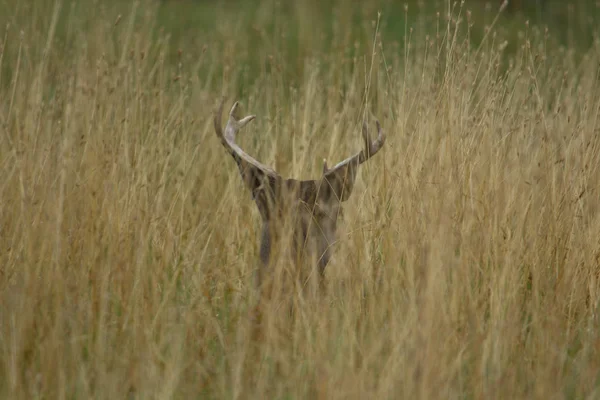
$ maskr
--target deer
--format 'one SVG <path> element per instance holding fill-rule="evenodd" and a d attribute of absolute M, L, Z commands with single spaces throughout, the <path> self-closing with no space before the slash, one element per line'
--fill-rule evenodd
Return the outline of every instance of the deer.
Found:
<path fill-rule="evenodd" d="M 262 223 L 259 253 L 261 263 L 255 276 L 257 288 L 261 291 L 266 271 L 272 268 L 277 258 L 274 253 L 280 249 L 288 250 L 293 265 L 299 267 L 307 261 L 311 264 L 311 271 L 318 270 L 316 275 L 320 285 L 323 281 L 325 270 L 331 258 L 331 247 L 336 240 L 336 234 L 338 219 L 342 211 L 342 203 L 348 200 L 353 190 L 359 166 L 377 154 L 385 143 L 385 135 L 378 120 L 376 120 L 377 138 L 372 142 L 365 121 L 362 125 L 363 149 L 330 168 L 324 159 L 322 175 L 318 180 L 300 180 L 283 177 L 273 169 L 263 164 L 244 151 L 236 142 L 237 133 L 256 117 L 255 115 L 239 117 L 239 101 L 233 103 L 224 131 L 221 122 L 224 103 L 223 97 L 214 113 L 214 128 L 221 143 L 237 165 L 244 185 L 251 193 L 259 212 Z"/>

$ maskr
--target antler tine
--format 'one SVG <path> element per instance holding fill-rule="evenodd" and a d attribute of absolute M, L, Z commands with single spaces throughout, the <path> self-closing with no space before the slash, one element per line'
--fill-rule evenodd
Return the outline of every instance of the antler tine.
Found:
<path fill-rule="evenodd" d="M 378 120 L 376 120 L 376 123 L 378 134 L 377 138 L 373 141 L 371 141 L 367 126 L 365 121 L 363 121 L 362 129 L 362 133 L 364 144 L 363 150 L 337 164 L 330 169 L 324 168 L 324 174 L 332 173 L 337 169 L 342 167 L 350 163 L 355 163 L 358 165 L 363 163 L 373 156 L 383 147 L 386 138 L 384 133 Z"/>
<path fill-rule="evenodd" d="M 378 120 L 376 120 L 376 125 L 378 133 L 377 139 L 375 141 L 371 141 L 366 122 L 363 121 L 363 127 L 362 131 L 364 143 L 364 150 L 360 154 L 359 164 L 363 163 L 374 155 L 380 150 L 383 145 L 385 141 L 385 135 L 381 128 L 380 124 Z"/>
<path fill-rule="evenodd" d="M 249 122 L 257 117 L 254 115 L 250 115 L 238 120 L 237 111 L 239 104 L 237 100 L 233 105 L 230 111 L 229 115 L 229 119 L 227 123 L 225 131 L 225 135 L 226 139 L 235 142 L 235 136 L 237 132 Z"/>
<path fill-rule="evenodd" d="M 216 133 L 223 145 L 234 159 L 240 168 L 245 171 L 250 168 L 263 174 L 273 177 L 277 176 L 277 173 L 269 167 L 261 163 L 247 153 L 236 143 L 235 139 L 238 131 L 251 121 L 255 119 L 256 115 L 251 115 L 238 119 L 237 112 L 240 103 L 236 101 L 230 110 L 228 120 L 224 130 L 222 129 L 221 120 L 222 111 L 224 103 L 224 98 L 222 98 L 219 106 L 214 115 L 214 125 Z"/>
<path fill-rule="evenodd" d="M 218 137 L 222 140 L 223 138 L 223 132 L 221 123 L 221 119 L 222 111 L 224 103 L 224 97 L 221 97 L 221 99 L 219 105 L 215 111 L 213 117 L 213 122 L 216 133 Z"/>
<path fill-rule="evenodd" d="M 249 122 L 257 117 L 254 115 L 250 115 L 238 120 L 237 115 L 237 110 L 240 102 L 235 102 L 230 110 L 229 117 L 225 130 L 225 135 L 223 132 L 221 121 L 221 117 L 224 104 L 224 97 L 222 97 L 219 106 L 214 114 L 214 127 L 217 135 L 221 140 L 226 139 L 226 141 L 235 142 L 235 135 L 239 129 L 243 127 Z"/>
<path fill-rule="evenodd" d="M 366 157 L 365 159 L 369 157 L 370 153 L 370 142 L 371 144 L 370 136 L 369 134 L 367 125 L 365 120 L 363 120 L 362 129 L 362 134 L 364 143 L 364 148 L 367 152 L 368 153 L 364 156 Z"/>

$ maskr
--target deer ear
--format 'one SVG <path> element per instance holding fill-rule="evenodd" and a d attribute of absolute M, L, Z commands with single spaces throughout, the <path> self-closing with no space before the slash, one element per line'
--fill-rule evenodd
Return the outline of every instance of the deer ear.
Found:
<path fill-rule="evenodd" d="M 334 198 L 342 202 L 347 201 L 353 191 L 358 169 L 358 162 L 347 162 L 345 165 L 339 166 L 330 170 L 326 170 L 323 176 L 323 183 L 321 189 L 324 196 L 318 196 L 322 198 Z"/>

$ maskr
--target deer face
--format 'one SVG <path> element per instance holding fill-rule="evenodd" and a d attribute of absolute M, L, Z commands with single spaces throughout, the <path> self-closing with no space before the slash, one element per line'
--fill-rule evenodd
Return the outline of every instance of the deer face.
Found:
<path fill-rule="evenodd" d="M 342 203 L 348 199 L 352 191 L 359 166 L 379 151 L 385 142 L 385 137 L 377 120 L 378 137 L 371 142 L 365 123 L 362 130 L 365 149 L 330 168 L 324 163 L 322 176 L 316 180 L 306 180 L 284 179 L 275 171 L 256 160 L 241 149 L 235 142 L 236 133 L 256 116 L 252 115 L 239 119 L 236 114 L 238 103 L 234 103 L 229 114 L 229 118 L 224 131 L 221 126 L 221 116 L 223 104 L 222 101 L 214 117 L 215 130 L 223 145 L 235 161 L 245 185 L 251 192 L 260 214 L 263 224 L 260 241 L 260 258 L 264 268 L 272 263 L 274 250 L 288 249 L 296 262 L 307 259 L 317 263 L 319 271 L 323 273 L 331 255 L 331 247 L 335 241 L 338 220 L 342 210 Z"/>

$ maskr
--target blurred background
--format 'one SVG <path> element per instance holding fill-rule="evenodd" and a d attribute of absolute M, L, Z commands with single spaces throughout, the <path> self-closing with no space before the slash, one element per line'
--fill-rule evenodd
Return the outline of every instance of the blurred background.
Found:
<path fill-rule="evenodd" d="M 148 34 L 156 38 L 165 33 L 168 39 L 167 61 L 178 63 L 181 51 L 190 60 L 198 60 L 206 51 L 212 62 L 227 63 L 227 53 L 244 51 L 247 78 L 251 79 L 267 67 L 264 60 L 275 60 L 285 80 L 291 84 L 303 75 L 307 59 L 318 57 L 327 66 L 322 54 L 332 54 L 342 49 L 345 56 L 364 56 L 372 44 L 376 25 L 385 51 L 392 50 L 405 54 L 408 48 L 421 49 L 428 38 L 441 37 L 447 27 L 446 16 L 450 14 L 461 39 L 466 34 L 473 47 L 480 46 L 488 28 L 493 25 L 493 38 L 486 44 L 493 45 L 503 44 L 503 54 L 508 60 L 532 36 L 555 48 L 563 46 L 575 57 L 589 50 L 598 34 L 600 11 L 600 2 L 595 0 L 566 1 L 556 0 L 511 0 L 503 7 L 503 2 L 498 0 L 445 1 L 441 0 L 372 1 L 308 0 L 299 1 L 181 0 L 119 1 L 82 0 L 77 2 L 26 1 L 6 0 L 0 3 L 0 26 L 6 27 L 6 35 L 10 38 L 21 30 L 28 38 L 44 43 L 52 20 L 49 16 L 56 12 L 58 22 L 55 27 L 55 46 L 71 49 L 77 41 L 77 31 L 85 31 L 90 24 L 100 18 L 111 20 L 118 24 L 135 10 L 135 19 L 149 28 Z M 239 50 L 231 43 L 245 43 L 244 50 Z M 2 67 L 5 74 L 13 67 L 4 63 Z M 217 54 L 223 55 L 223 60 L 218 60 Z M 235 62 L 235 54 L 228 61 Z"/>
<path fill-rule="evenodd" d="M 356 54 L 364 54 L 364 48 L 357 47 L 371 43 L 377 17 L 380 12 L 379 30 L 384 46 L 396 45 L 401 49 L 407 47 L 406 43 L 413 41 L 412 47 L 418 47 L 427 36 L 446 27 L 446 15 L 452 15 L 463 33 L 469 30 L 469 36 L 473 46 L 479 46 L 487 28 L 493 25 L 498 44 L 506 41 L 505 55 L 509 57 L 516 53 L 525 36 L 537 33 L 544 36 L 546 43 L 566 47 L 575 54 L 581 54 L 591 47 L 598 33 L 600 10 L 600 2 L 595 0 L 566 1 L 558 0 L 512 0 L 503 5 L 503 0 L 486 0 L 448 1 L 440 0 L 408 0 L 404 1 L 386 0 L 367 1 L 311 0 L 298 1 L 178 0 L 162 0 L 158 10 L 158 24 L 169 31 L 175 44 L 181 46 L 191 43 L 201 46 L 204 35 L 219 31 L 227 21 L 236 20 L 239 35 L 247 36 L 249 51 L 258 46 L 291 53 L 281 55 L 289 61 L 323 52 L 329 51 L 336 35 L 346 35 L 348 43 L 352 42 L 357 49 Z M 296 73 L 301 74 L 303 66 L 298 64 Z M 340 33 L 348 25 L 350 30 Z"/>
<path fill-rule="evenodd" d="M 341 2 L 334 0 L 276 1 L 205 0 L 161 0 L 160 17 L 176 31 L 183 34 L 191 27 L 198 28 L 197 23 L 206 28 L 218 24 L 219 20 L 209 18 L 221 7 L 235 10 L 252 20 L 258 8 L 269 7 L 284 12 L 277 16 L 283 18 L 301 8 L 310 13 L 314 27 L 318 29 L 318 24 L 327 24 L 339 17 L 336 12 L 336 6 L 343 6 L 356 14 L 363 12 L 368 4 L 373 12 L 381 11 L 385 35 L 398 38 L 398 33 L 404 32 L 405 24 L 414 25 L 421 14 L 431 15 L 438 11 L 463 8 L 471 11 L 475 25 L 480 25 L 479 30 L 496 14 L 505 1 L 499 0 L 466 0 L 461 1 L 425 0 L 415 0 L 397 1 L 391 0 L 357 1 L 350 0 Z M 593 34 L 597 32 L 600 2 L 596 0 L 565 1 L 561 0 L 511 0 L 506 2 L 505 12 L 500 17 L 499 24 L 507 29 L 518 29 L 527 21 L 547 28 L 565 45 L 583 47 L 591 45 Z"/>

